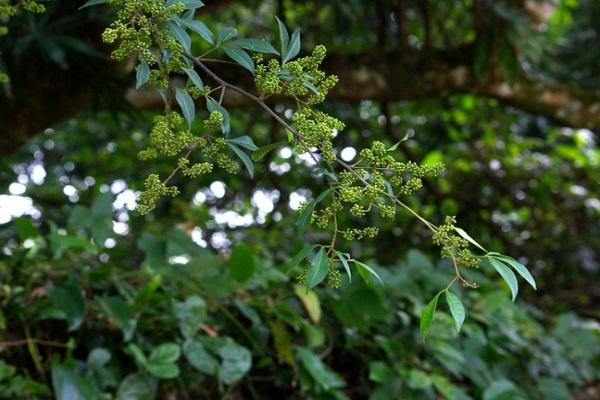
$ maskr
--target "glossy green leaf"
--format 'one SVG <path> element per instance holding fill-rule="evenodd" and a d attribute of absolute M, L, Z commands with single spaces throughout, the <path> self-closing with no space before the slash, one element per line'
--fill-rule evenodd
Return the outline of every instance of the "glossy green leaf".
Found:
<path fill-rule="evenodd" d="M 103 298 L 96 298 L 99 304 L 108 317 L 112 319 L 122 331 L 125 341 L 131 340 L 135 331 L 137 325 L 137 321 L 133 309 L 119 297 L 105 297 Z"/>
<path fill-rule="evenodd" d="M 287 142 L 276 142 L 278 143 L 273 143 L 255 150 L 251 157 L 253 161 L 258 161 L 260 160 L 273 150 L 283 146 L 287 145 Z"/>
<path fill-rule="evenodd" d="M 204 4 L 202 1 L 198 0 L 177 0 L 180 2 L 184 4 L 187 11 L 188 10 L 194 10 L 198 8 L 200 8 L 204 6 Z"/>
<path fill-rule="evenodd" d="M 456 327 L 458 332 L 460 332 L 460 329 L 465 319 L 465 310 L 463 305 L 460 299 L 454 294 L 447 289 L 445 292 L 447 302 L 449 306 L 451 314 L 455 321 Z"/>
<path fill-rule="evenodd" d="M 188 297 L 184 302 L 175 302 L 173 308 L 176 316 L 179 321 L 179 327 L 181 332 L 184 337 L 189 338 L 194 337 L 200 328 L 201 324 L 205 321 L 207 313 L 207 305 L 204 299 L 198 295 L 194 294 Z"/>
<path fill-rule="evenodd" d="M 168 343 L 163 343 L 158 346 L 153 348 L 148 359 L 149 363 L 172 363 L 176 362 L 179 358 L 181 354 L 181 350 L 179 346 L 175 343 L 167 342 Z"/>
<path fill-rule="evenodd" d="M 259 150 L 258 149 L 258 148 L 253 141 L 249 136 L 243 136 L 232 139 L 229 139 L 228 142 L 236 144 L 238 146 L 243 147 L 251 151 Z"/>
<path fill-rule="evenodd" d="M 318 90 L 314 85 L 313 83 L 308 81 L 304 81 L 303 84 L 306 87 L 310 90 L 317 95 L 319 95 L 320 94 Z"/>
<path fill-rule="evenodd" d="M 250 56 L 243 50 L 239 48 L 223 47 L 223 51 L 225 52 L 227 56 L 240 65 L 246 69 L 254 75 L 255 75 L 255 67 L 254 62 Z"/>
<path fill-rule="evenodd" d="M 536 284 L 534 279 L 528 270 L 525 266 L 514 259 L 510 257 L 496 253 L 493 254 L 497 254 L 490 257 L 495 258 L 508 264 L 520 274 L 533 288 L 537 290 Z M 491 254 L 493 253 L 488 253 Z"/>
<path fill-rule="evenodd" d="M 229 270 L 229 276 L 234 279 L 240 282 L 244 282 L 251 278 L 255 271 L 256 267 L 256 263 L 254 255 L 249 246 L 242 244 L 233 248 L 228 262 Z"/>
<path fill-rule="evenodd" d="M 324 390 L 330 390 L 330 382 L 328 378 L 328 372 L 325 365 L 317 355 L 311 350 L 307 348 L 303 347 L 298 347 L 296 351 L 299 357 L 300 361 L 303 366 L 308 372 L 314 381 Z"/>
<path fill-rule="evenodd" d="M 189 130 L 191 127 L 195 117 L 195 106 L 194 102 L 192 98 L 188 93 L 181 89 L 177 88 L 176 91 L 176 99 L 178 103 L 181 108 L 182 113 L 187 123 Z"/>
<path fill-rule="evenodd" d="M 199 90 L 204 91 L 204 85 L 200 77 L 196 71 L 194 69 L 190 68 L 182 68 L 183 70 L 188 76 L 192 82 Z"/>
<path fill-rule="evenodd" d="M 351 270 L 348 262 L 349 258 L 350 258 L 348 254 L 342 253 L 338 250 L 334 250 L 334 253 L 342 264 L 348 276 L 349 280 L 350 283 L 351 281 Z"/>
<path fill-rule="evenodd" d="M 300 30 L 296 29 L 293 33 L 289 42 L 286 53 L 283 59 L 282 63 L 284 64 L 292 59 L 298 55 L 300 50 Z"/>
<path fill-rule="evenodd" d="M 136 89 L 138 89 L 143 85 L 148 82 L 150 75 L 150 69 L 148 64 L 144 62 L 142 62 L 137 66 L 136 77 Z"/>
<path fill-rule="evenodd" d="M 420 327 L 421 337 L 424 343 L 425 341 L 425 336 L 431 325 L 433 320 L 434 315 L 438 300 L 442 292 L 439 292 L 427 305 L 423 310 L 421 314 L 420 323 Z"/>
<path fill-rule="evenodd" d="M 391 152 L 396 150 L 401 143 L 409 139 L 410 135 L 410 131 L 407 131 L 403 138 L 393 145 L 386 150 L 387 152 Z"/>
<path fill-rule="evenodd" d="M 169 363 L 163 364 L 159 364 L 151 363 L 146 366 L 146 370 L 152 375 L 158 378 L 165 379 L 169 379 L 176 378 L 180 374 L 180 370 L 178 365 Z"/>
<path fill-rule="evenodd" d="M 512 301 L 514 302 L 518 293 L 518 284 L 516 276 L 507 266 L 497 259 L 492 257 L 488 257 L 488 260 L 505 281 L 508 285 L 511 291 L 512 295 Z"/>
<path fill-rule="evenodd" d="M 116 395 L 116 400 L 146 400 L 155 399 L 158 386 L 158 380 L 155 378 L 145 373 L 138 372 L 127 375 L 119 385 Z"/>
<path fill-rule="evenodd" d="M 312 258 L 310 266 L 306 272 L 306 290 L 307 292 L 314 287 L 323 281 L 327 274 L 330 268 L 331 264 L 325 249 L 322 246 L 313 258 Z"/>
<path fill-rule="evenodd" d="M 108 3 L 109 0 L 89 0 L 81 6 L 79 7 L 79 11 L 80 10 L 87 7 L 97 5 Z"/>
<path fill-rule="evenodd" d="M 218 32 L 217 39 L 217 45 L 220 45 L 229 40 L 230 40 L 236 36 L 237 36 L 238 32 L 235 28 L 229 27 L 227 27 L 222 29 Z"/>
<path fill-rule="evenodd" d="M 225 108 L 223 107 L 211 97 L 206 97 L 207 105 L 207 109 L 211 112 L 218 111 L 223 115 L 223 120 L 221 123 L 221 130 L 227 137 L 230 131 L 230 118 L 229 114 Z"/>
<path fill-rule="evenodd" d="M 254 165 L 252 161 L 248 155 L 243 151 L 236 146 L 230 143 L 227 143 L 228 146 L 240 159 L 249 173 L 250 177 L 253 178 L 254 174 Z"/>
<path fill-rule="evenodd" d="M 289 34 L 286 27 L 285 26 L 281 20 L 277 17 L 276 18 L 279 29 L 279 34 L 281 45 L 281 47 L 282 61 L 287 55 L 289 40 Z"/>
<path fill-rule="evenodd" d="M 205 40 L 212 45 L 215 44 L 215 37 L 211 31 L 206 26 L 203 22 L 194 20 L 186 19 L 173 19 L 180 25 L 182 25 L 194 32 L 198 34 Z"/>
<path fill-rule="evenodd" d="M 218 362 L 217 359 L 207 352 L 202 343 L 188 338 L 183 345 L 183 353 L 185 357 L 192 366 L 205 374 L 214 375 L 218 366 Z"/>
<path fill-rule="evenodd" d="M 319 168 L 313 171 L 313 175 L 317 176 L 322 175 L 323 175 L 331 179 L 332 181 L 337 182 L 338 182 L 338 177 L 332 172 L 325 168 Z"/>
<path fill-rule="evenodd" d="M 237 39 L 239 40 L 232 41 L 230 45 L 235 45 L 248 50 L 261 53 L 274 54 L 279 55 L 279 52 L 268 42 L 264 40 L 258 39 Z"/>
<path fill-rule="evenodd" d="M 72 368 L 56 361 L 51 362 L 51 372 L 52 384 L 56 398 L 56 399 L 83 400 L 87 400 L 95 398 L 95 390 L 91 383 L 85 380 L 77 373 L 75 363 Z"/>
<path fill-rule="evenodd" d="M 359 270 L 359 272 L 363 278 L 368 283 L 370 279 L 370 275 L 374 275 L 379 281 L 383 287 L 385 285 L 384 284 L 379 276 L 372 268 L 365 264 L 356 260 L 353 260 L 357 269 Z M 366 270 L 369 274 L 369 275 L 363 274 L 361 270 Z"/>
<path fill-rule="evenodd" d="M 320 245 L 312 244 L 314 245 L 310 245 L 306 246 L 297 253 L 294 257 L 290 263 L 290 264 L 286 273 L 289 273 L 308 256 L 309 253 L 319 246 Z"/>
<path fill-rule="evenodd" d="M 142 350 L 135 344 L 131 343 L 127 345 L 126 349 L 129 354 L 133 357 L 135 361 L 139 366 L 143 366 L 147 364 L 148 361 L 146 356 Z"/>
<path fill-rule="evenodd" d="M 70 331 L 78 329 L 83 323 L 86 309 L 86 300 L 80 288 L 72 285 L 64 285 L 56 288 L 52 292 L 52 298 L 59 309 L 65 313 L 66 320 Z"/>
<path fill-rule="evenodd" d="M 184 29 L 172 21 L 167 21 L 167 26 L 169 30 L 177 40 L 183 47 L 184 51 L 189 52 L 191 48 L 191 40 L 190 36 L 186 33 Z"/>
<path fill-rule="evenodd" d="M 483 251 L 487 253 L 487 250 L 486 250 L 477 242 L 471 237 L 467 234 L 467 232 L 460 228 L 456 227 L 454 229 L 460 236 L 468 241 Z"/>
<path fill-rule="evenodd" d="M 239 345 L 231 340 L 218 350 L 218 356 L 222 359 L 221 366 L 218 370 L 219 379 L 226 384 L 232 384 L 242 379 L 250 369 L 252 365 L 252 356 L 250 351 L 245 347 Z"/>

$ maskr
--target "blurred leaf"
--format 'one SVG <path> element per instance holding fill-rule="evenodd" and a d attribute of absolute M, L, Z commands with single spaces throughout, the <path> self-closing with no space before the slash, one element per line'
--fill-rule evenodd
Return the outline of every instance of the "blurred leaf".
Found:
<path fill-rule="evenodd" d="M 142 62 L 138 65 L 136 73 L 136 89 L 138 89 L 143 85 L 148 82 L 150 75 L 150 69 L 148 64 L 144 62 Z"/>
<path fill-rule="evenodd" d="M 99 368 L 105 365 L 109 362 L 112 357 L 111 353 L 108 349 L 101 347 L 97 347 L 90 352 L 87 358 L 86 362 L 90 367 Z"/>
<path fill-rule="evenodd" d="M 277 319 L 270 324 L 271 332 L 273 336 L 273 341 L 277 354 L 279 360 L 283 360 L 289 365 L 295 368 L 296 364 L 293 352 L 293 347 L 291 339 L 291 336 L 287 330 L 284 321 Z"/>
<path fill-rule="evenodd" d="M 30 218 L 23 217 L 13 218 L 13 223 L 16 225 L 19 232 L 21 243 L 28 239 L 38 237 L 39 233 L 38 229 L 34 225 Z"/>
<path fill-rule="evenodd" d="M 90 383 L 85 381 L 75 370 L 75 364 L 72 368 L 60 363 L 56 361 L 51 361 L 51 371 L 52 385 L 57 399 L 82 400 L 87 400 L 95 398 L 94 388 Z"/>
<path fill-rule="evenodd" d="M 518 283 L 515 274 L 504 264 L 495 258 L 491 257 L 488 257 L 488 260 L 505 281 L 508 285 L 511 291 L 512 295 L 512 301 L 514 302 L 518 293 Z"/>
<path fill-rule="evenodd" d="M 369 283 L 370 279 L 370 276 L 373 275 L 378 279 L 382 286 L 384 286 L 383 282 L 379 276 L 372 268 L 365 264 L 356 260 L 353 260 L 358 271 L 361 276 L 362 276 L 366 283 Z"/>
<path fill-rule="evenodd" d="M 235 247 L 232 251 L 228 262 L 229 268 L 229 276 L 234 279 L 240 282 L 244 282 L 251 278 L 255 271 L 256 267 L 256 263 L 254 255 L 248 246 L 243 244 Z"/>
<path fill-rule="evenodd" d="M 80 11 L 83 8 L 96 5 L 108 3 L 109 0 L 89 0 L 81 6 L 79 8 Z"/>
<path fill-rule="evenodd" d="M 294 291 L 297 296 L 303 304 L 309 316 L 313 323 L 318 324 L 321 318 L 322 312 L 320 304 L 319 299 L 315 292 L 313 291 L 306 292 L 306 288 L 301 285 L 294 285 Z"/>
<path fill-rule="evenodd" d="M 164 241 L 160 237 L 148 232 L 143 232 L 137 242 L 138 248 L 144 252 L 145 260 L 155 271 L 160 271 L 164 267 L 166 259 L 166 247 Z"/>
<path fill-rule="evenodd" d="M 286 273 L 290 273 L 293 269 L 305 259 L 310 253 L 312 251 L 317 247 L 320 245 L 313 244 L 315 245 L 310 245 L 306 246 L 299 251 L 294 257 L 290 263 L 290 264 Z"/>
<path fill-rule="evenodd" d="M 439 292 L 427 305 L 423 310 L 421 315 L 420 324 L 421 337 L 424 343 L 425 341 L 425 335 L 429 329 L 432 323 L 434 315 L 438 300 L 442 292 Z"/>
<path fill-rule="evenodd" d="M 497 381 L 494 381 L 485 391 L 483 395 L 483 400 L 511 400 L 515 398 L 516 391 L 517 389 L 514 384 L 510 381 L 506 380 L 501 380 Z"/>
<path fill-rule="evenodd" d="M 369 364 L 369 380 L 379 383 L 385 383 L 388 379 L 392 379 L 394 375 L 393 371 L 389 368 L 385 362 L 379 361 L 374 361 Z"/>
<path fill-rule="evenodd" d="M 314 287 L 323 281 L 329 271 L 331 265 L 325 249 L 321 247 L 315 256 L 312 258 L 310 266 L 306 272 L 306 294 Z"/>
<path fill-rule="evenodd" d="M 139 373 L 128 374 L 121 382 L 117 390 L 116 396 L 116 400 L 144 400 L 155 399 L 158 385 L 158 380 L 155 378 L 145 373 L 137 372 Z"/>
<path fill-rule="evenodd" d="M 48 238 L 52 243 L 52 244 L 60 247 L 66 249 L 81 249 L 86 250 L 94 254 L 98 254 L 98 248 L 90 240 L 86 238 L 82 238 L 69 235 L 64 235 L 57 233 L 53 233 L 48 236 Z"/>
<path fill-rule="evenodd" d="M 146 366 L 146 370 L 152 375 L 158 378 L 165 379 L 170 379 L 175 378 L 180 375 L 180 371 L 178 365 L 169 363 L 151 363 Z"/>
<path fill-rule="evenodd" d="M 126 304 L 121 298 L 115 297 L 106 297 L 102 298 L 97 298 L 98 303 L 109 318 L 111 318 L 123 332 L 124 340 L 127 341 L 131 340 L 135 331 L 137 323 L 137 320 L 131 307 Z"/>
<path fill-rule="evenodd" d="M 173 307 L 176 316 L 179 321 L 179 327 L 183 336 L 187 338 L 191 338 L 199 331 L 201 324 L 205 321 L 207 313 L 207 306 L 205 300 L 198 295 L 194 294 L 186 298 L 185 302 L 176 302 Z"/>
<path fill-rule="evenodd" d="M 58 308 L 62 310 L 65 314 L 67 322 L 69 326 L 69 332 L 78 329 L 84 321 L 84 317 L 86 309 L 86 300 L 80 288 L 70 285 L 64 285 L 55 288 L 52 292 L 52 297 Z"/>
<path fill-rule="evenodd" d="M 463 304 L 457 296 L 448 290 L 446 290 L 445 293 L 447 302 L 449 306 L 451 314 L 455 321 L 457 330 L 459 332 L 462 325 L 465 319 L 465 312 Z"/>
<path fill-rule="evenodd" d="M 148 361 L 151 363 L 159 363 L 157 364 L 166 363 L 173 363 L 177 361 L 181 354 L 180 346 L 175 343 L 167 342 L 169 343 L 163 343 L 156 347 L 152 349 Z"/>
<path fill-rule="evenodd" d="M 187 338 L 183 346 L 183 353 L 185 357 L 192 366 L 202 372 L 209 375 L 214 375 L 218 365 L 218 361 L 206 351 L 202 343 Z"/>
<path fill-rule="evenodd" d="M 221 368 L 218 369 L 218 376 L 221 381 L 226 384 L 232 384 L 242 379 L 250 369 L 252 365 L 252 357 L 250 351 L 246 348 L 237 344 L 230 339 L 224 346 L 219 349 L 218 354 L 222 360 Z"/>

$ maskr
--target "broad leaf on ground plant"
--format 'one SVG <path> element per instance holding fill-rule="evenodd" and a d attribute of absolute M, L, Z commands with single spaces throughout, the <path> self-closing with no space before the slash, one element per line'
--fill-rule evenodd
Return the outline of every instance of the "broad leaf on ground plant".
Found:
<path fill-rule="evenodd" d="M 187 298 L 184 302 L 175 302 L 173 308 L 176 316 L 179 321 L 179 327 L 181 332 L 184 337 L 189 338 L 193 337 L 197 333 L 200 328 L 200 326 L 206 318 L 207 310 L 207 306 L 205 300 L 201 297 L 195 294 L 193 294 Z"/>
<path fill-rule="evenodd" d="M 155 399 L 158 386 L 158 380 L 150 375 L 142 372 L 138 372 L 127 375 L 120 384 L 117 390 L 116 396 L 116 400 L 146 400 Z"/>
<path fill-rule="evenodd" d="M 240 282 L 244 282 L 251 278 L 255 271 L 256 267 L 256 263 L 254 255 L 249 246 L 242 244 L 234 247 L 228 260 L 229 272 L 230 277 Z"/>
<path fill-rule="evenodd" d="M 53 289 L 51 296 L 58 308 L 64 312 L 67 323 L 69 326 L 69 331 L 76 330 L 84 321 L 84 316 L 86 309 L 86 300 L 80 288 L 70 285 L 63 285 Z"/>
<path fill-rule="evenodd" d="M 312 258 L 310 266 L 306 272 L 306 294 L 311 289 L 323 281 L 329 271 L 331 264 L 328 256 L 324 248 L 322 246 L 313 258 Z"/>
<path fill-rule="evenodd" d="M 103 298 L 97 298 L 97 301 L 107 316 L 113 320 L 122 331 L 125 341 L 129 341 L 132 338 L 136 328 L 137 322 L 133 309 L 119 297 L 105 297 Z"/>
<path fill-rule="evenodd" d="M 421 314 L 420 325 L 421 337 L 424 343 L 425 339 L 425 335 L 429 329 L 432 323 L 435 311 L 437 304 L 439 298 L 443 291 L 440 291 L 427 305 L 423 310 Z"/>
<path fill-rule="evenodd" d="M 82 400 L 88 400 L 95 397 L 95 391 L 92 385 L 77 373 L 75 362 L 71 367 L 56 361 L 51 362 L 51 371 L 52 385 L 57 399 Z"/>
<path fill-rule="evenodd" d="M 231 384 L 242 379 L 250 369 L 252 365 L 252 359 L 251 352 L 245 347 L 239 345 L 230 339 L 226 343 L 225 345 L 218 350 L 218 354 L 222 360 L 221 366 L 218 370 L 219 379 L 226 384 Z"/>
<path fill-rule="evenodd" d="M 210 354 L 206 351 L 202 343 L 188 338 L 183 345 L 183 353 L 185 357 L 192 366 L 202 372 L 209 375 L 213 375 L 216 371 L 219 362 Z"/>
<path fill-rule="evenodd" d="M 314 291 L 306 291 L 304 286 L 298 285 L 294 285 L 294 291 L 297 296 L 303 304 L 309 316 L 313 323 L 318 324 L 320 320 L 322 312 L 319 299 Z"/>
<path fill-rule="evenodd" d="M 460 332 L 460 329 L 465 319 L 465 312 L 463 304 L 457 296 L 448 290 L 445 291 L 446 296 L 446 300 L 449 306 L 451 314 L 455 321 L 457 330 Z"/>
<path fill-rule="evenodd" d="M 516 276 L 507 266 L 497 259 L 489 256 L 488 260 L 505 281 L 508 285 L 511 291 L 512 295 L 512 301 L 514 302 L 518 293 L 518 284 Z"/>

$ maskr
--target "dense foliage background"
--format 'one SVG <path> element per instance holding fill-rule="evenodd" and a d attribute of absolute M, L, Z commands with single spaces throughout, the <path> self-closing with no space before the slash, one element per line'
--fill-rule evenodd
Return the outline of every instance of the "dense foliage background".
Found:
<path fill-rule="evenodd" d="M 232 176 L 221 171 L 193 180 L 176 178 L 182 195 L 161 201 L 155 211 L 143 217 L 132 210 L 148 173 L 170 174 L 169 161 L 139 162 L 136 154 L 148 145 L 149 122 L 161 106 L 150 93 L 134 94 L 135 70 L 107 61 L 107 48 L 98 38 L 113 16 L 109 7 L 78 8 L 70 2 L 49 2 L 45 14 L 20 13 L 6 22 L 11 32 L 0 40 L 0 67 L 10 75 L 0 101 L 2 154 L 0 163 L 0 297 L 0 398 L 113 399 L 243 399 L 363 399 L 539 399 L 596 398 L 600 379 L 599 293 L 600 153 L 598 148 L 599 32 L 600 3 L 590 0 L 549 2 L 469 1 L 274 1 L 208 1 L 196 16 L 214 30 L 234 25 L 242 36 L 276 38 L 276 14 L 290 27 L 300 26 L 306 53 L 321 42 L 328 48 L 327 68 L 341 76 L 338 88 L 321 107 L 348 125 L 334 140 L 342 158 L 349 159 L 376 139 L 390 145 L 411 134 L 397 149 L 403 159 L 428 164 L 443 161 L 448 169 L 440 179 L 430 180 L 410 200 L 410 205 L 437 224 L 450 214 L 484 247 L 513 256 L 529 267 L 538 284 L 537 293 L 524 285 L 517 301 L 511 304 L 508 288 L 485 266 L 465 273 L 482 287 L 477 290 L 457 290 L 467 309 L 467 319 L 459 335 L 442 301 L 425 344 L 419 336 L 419 315 L 432 296 L 447 285 L 453 273 L 424 228 L 408 214 L 389 220 L 352 220 L 358 226 L 376 223 L 381 233 L 374 241 L 347 242 L 349 252 L 372 265 L 386 285 L 345 278 L 341 289 L 318 288 L 307 293 L 286 270 L 292 258 L 306 243 L 325 239 L 316 228 L 300 239 L 293 229 L 299 202 L 321 192 L 324 178 L 314 175 L 311 163 L 283 146 L 256 163 L 254 180 L 244 172 Z M 285 133 L 268 115 L 234 98 L 229 99 L 232 129 L 252 137 L 259 147 L 283 140 Z M 464 87 L 452 81 L 447 71 L 467 67 Z M 230 74 L 241 86 L 251 82 L 235 67 Z M 284 115 L 289 104 L 279 99 L 272 106 Z M 542 19 L 535 6 L 550 6 L 548 19 Z M 503 83 L 511 95 L 494 88 Z"/>

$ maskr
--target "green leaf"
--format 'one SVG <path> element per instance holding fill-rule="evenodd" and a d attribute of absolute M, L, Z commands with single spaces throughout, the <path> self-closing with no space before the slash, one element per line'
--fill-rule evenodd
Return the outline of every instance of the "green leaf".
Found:
<path fill-rule="evenodd" d="M 178 365 L 170 363 L 162 364 L 157 364 L 151 363 L 146 366 L 146 370 L 152 375 L 158 378 L 165 379 L 170 379 L 175 378 L 180 375 L 180 370 Z"/>
<path fill-rule="evenodd" d="M 251 156 L 252 160 L 254 161 L 258 161 L 262 159 L 266 155 L 273 150 L 283 146 L 287 145 L 287 142 L 278 142 L 259 148 L 257 148 Z"/>
<path fill-rule="evenodd" d="M 309 253 L 319 246 L 320 245 L 312 244 L 314 245 L 310 245 L 306 246 L 297 253 L 294 257 L 290 263 L 288 270 L 285 272 L 289 274 L 299 263 L 300 263 L 307 257 Z"/>
<path fill-rule="evenodd" d="M 218 376 L 221 381 L 226 384 L 232 384 L 242 379 L 250 369 L 252 365 L 252 356 L 250 351 L 246 348 L 237 344 L 230 339 L 225 345 L 219 349 L 218 354 L 222 358 L 221 368 L 218 369 Z"/>
<path fill-rule="evenodd" d="M 236 155 L 240 158 L 245 167 L 248 171 L 251 178 L 253 178 L 254 172 L 254 165 L 252 161 L 248 155 L 236 146 L 230 143 L 227 143 L 228 147 L 232 149 Z"/>
<path fill-rule="evenodd" d="M 177 40 L 183 47 L 186 52 L 189 52 L 191 48 L 191 40 L 190 36 L 186 33 L 184 29 L 172 21 L 167 21 L 167 26 L 169 30 Z"/>
<path fill-rule="evenodd" d="M 122 331 L 124 336 L 124 340 L 127 341 L 131 340 L 136 329 L 137 321 L 133 309 L 128 305 L 119 297 L 105 297 L 103 298 L 96 298 L 99 304 L 108 317 L 112 319 Z"/>
<path fill-rule="evenodd" d="M 213 375 L 216 371 L 219 362 L 210 354 L 205 349 L 202 343 L 187 338 L 183 346 L 183 353 L 185 357 L 192 366 L 198 370 L 206 374 Z"/>
<path fill-rule="evenodd" d="M 155 378 L 145 373 L 140 372 L 127 375 L 119 385 L 116 395 L 116 400 L 146 400 L 155 398 L 158 386 L 158 380 Z"/>
<path fill-rule="evenodd" d="M 192 10 L 203 7 L 204 5 L 204 3 L 202 1 L 198 0 L 177 0 L 180 2 L 184 4 L 187 11 L 188 10 Z"/>
<path fill-rule="evenodd" d="M 148 64 L 144 62 L 143 62 L 138 65 L 136 75 L 136 89 L 138 89 L 143 85 L 148 82 L 150 75 L 150 69 Z"/>
<path fill-rule="evenodd" d="M 232 41 L 230 45 L 235 45 L 251 51 L 270 54 L 274 54 L 279 55 L 279 52 L 268 42 L 264 40 L 258 39 L 237 39 L 239 40 Z"/>
<path fill-rule="evenodd" d="M 372 268 L 365 264 L 356 260 L 353 260 L 359 272 L 363 278 L 368 284 L 370 275 L 374 275 L 380 282 L 383 287 L 385 285 L 384 284 L 379 276 Z M 369 276 L 368 274 L 366 279 L 362 272 L 361 271 L 361 268 L 369 272 Z"/>
<path fill-rule="evenodd" d="M 320 94 L 318 90 L 314 85 L 314 84 L 308 81 L 304 81 L 303 84 L 306 87 L 312 91 L 317 95 L 319 95 Z"/>
<path fill-rule="evenodd" d="M 136 243 L 138 248 L 143 251 L 145 262 L 149 264 L 151 268 L 159 272 L 166 264 L 166 246 L 164 241 L 158 236 L 148 232 L 143 232 Z"/>
<path fill-rule="evenodd" d="M 285 26 L 281 20 L 277 17 L 276 18 L 279 29 L 279 36 L 280 36 L 282 60 L 286 57 L 288 49 L 289 39 L 289 34 L 286 27 Z"/>
<path fill-rule="evenodd" d="M 251 151 L 259 150 L 258 149 L 258 148 L 254 143 L 252 139 L 248 136 L 242 136 L 240 137 L 228 140 L 228 142 L 233 143 L 237 145 L 245 148 Z"/>
<path fill-rule="evenodd" d="M 179 321 L 179 327 L 182 334 L 185 338 L 190 338 L 196 335 L 201 325 L 205 321 L 207 313 L 207 306 L 205 300 L 198 295 L 194 294 L 186 298 L 185 302 L 175 302 L 173 308 L 176 316 Z"/>
<path fill-rule="evenodd" d="M 325 249 L 321 247 L 315 256 L 311 259 L 311 264 L 306 273 L 306 290 L 307 292 L 314 287 L 323 281 L 329 270 L 331 265 Z"/>
<path fill-rule="evenodd" d="M 451 314 L 455 321 L 457 330 L 459 332 L 462 325 L 465 319 L 465 312 L 464 307 L 460 299 L 454 294 L 448 290 L 446 290 L 446 300 L 449 306 Z"/>
<path fill-rule="evenodd" d="M 287 48 L 287 50 L 282 62 L 284 64 L 298 55 L 300 50 L 300 30 L 296 29 L 292 35 L 291 39 Z"/>
<path fill-rule="evenodd" d="M 28 239 L 38 237 L 39 233 L 38 229 L 34 225 L 30 218 L 22 217 L 17 218 L 13 219 L 13 223 L 17 226 L 21 243 Z"/>
<path fill-rule="evenodd" d="M 58 308 L 64 312 L 66 317 L 66 320 L 69 326 L 69 332 L 78 329 L 84 321 L 84 316 L 86 309 L 86 300 L 80 288 L 70 285 L 63 285 L 65 286 L 56 287 L 52 292 L 52 297 Z"/>
<path fill-rule="evenodd" d="M 516 276 L 508 267 L 497 259 L 493 257 L 489 257 L 488 259 L 490 263 L 507 283 L 512 293 L 512 301 L 514 302 L 518 293 L 518 284 Z"/>
<path fill-rule="evenodd" d="M 328 377 L 329 375 L 326 369 L 325 365 L 318 356 L 313 353 L 310 349 L 303 347 L 298 347 L 296 351 L 302 364 L 306 369 L 315 382 L 324 390 L 330 390 L 330 383 Z"/>
<path fill-rule="evenodd" d="M 78 375 L 74 364 L 72 368 L 53 360 L 51 363 L 51 372 L 52 384 L 56 398 L 56 399 L 83 400 L 87 400 L 95 398 L 95 391 L 91 383 L 84 380 L 82 376 Z"/>
<path fill-rule="evenodd" d="M 254 62 L 250 56 L 243 50 L 239 48 L 223 47 L 223 50 L 226 54 L 229 57 L 237 63 L 252 73 L 252 75 L 255 75 L 255 67 Z"/>
<path fill-rule="evenodd" d="M 314 291 L 306 291 L 304 286 L 296 284 L 294 287 L 294 291 L 296 295 L 300 300 L 304 306 L 311 320 L 314 324 L 318 324 L 320 321 L 322 315 L 322 311 L 319 299 L 317 295 Z"/>
<path fill-rule="evenodd" d="M 181 19 L 175 19 L 174 17 L 173 21 L 180 25 L 190 29 L 194 32 L 198 33 L 203 39 L 212 45 L 214 45 L 214 36 L 212 32 L 206 26 L 203 22 L 195 20 Z"/>
<path fill-rule="evenodd" d="M 456 227 L 454 229 L 460 236 L 468 241 L 483 251 L 487 253 L 487 250 L 486 250 L 477 242 L 467 234 L 467 232 L 460 228 Z"/>
<path fill-rule="evenodd" d="M 148 360 L 151 363 L 159 364 L 174 363 L 178 360 L 181 355 L 181 349 L 176 343 L 168 342 L 167 343 L 163 343 L 156 347 L 152 350 Z"/>
<path fill-rule="evenodd" d="M 210 97 L 206 97 L 207 105 L 207 109 L 211 112 L 218 111 L 223 115 L 223 120 L 221 123 L 221 130 L 227 137 L 230 131 L 230 117 L 228 111 L 212 98 Z"/>
<path fill-rule="evenodd" d="M 88 1 L 78 8 L 80 10 L 87 7 L 96 5 L 108 3 L 109 0 L 88 0 Z"/>
<path fill-rule="evenodd" d="M 100 368 L 104 366 L 109 362 L 112 357 L 111 353 L 107 348 L 99 347 L 92 350 L 89 354 L 86 360 L 86 364 L 90 367 L 96 369 Z"/>
<path fill-rule="evenodd" d="M 235 28 L 230 27 L 226 27 L 219 31 L 217 37 L 217 45 L 220 45 L 236 36 L 237 36 L 238 32 Z"/>
<path fill-rule="evenodd" d="M 296 222 L 296 226 L 298 235 L 302 236 L 310 223 L 311 215 L 313 211 L 315 206 L 327 196 L 327 195 L 334 189 L 330 187 L 323 192 L 314 200 L 308 203 L 306 207 L 302 212 L 298 218 Z"/>
<path fill-rule="evenodd" d="M 127 352 L 133 357 L 135 361 L 139 366 L 143 366 L 147 364 L 148 361 L 146 356 L 142 350 L 136 345 L 134 343 L 130 343 L 126 348 Z"/>
<path fill-rule="evenodd" d="M 188 129 L 191 129 L 192 124 L 195 117 L 195 105 L 192 98 L 188 93 L 181 89 L 177 88 L 176 91 L 176 99 L 181 108 L 184 117 L 188 125 Z"/>
<path fill-rule="evenodd" d="M 434 314 L 437 304 L 439 298 L 442 292 L 439 292 L 427 305 L 423 310 L 421 314 L 420 325 L 420 329 L 422 341 L 425 342 L 425 335 L 429 329 L 432 323 Z"/>
<path fill-rule="evenodd" d="M 229 276 L 237 281 L 244 282 L 248 280 L 254 274 L 256 267 L 256 263 L 254 255 L 248 246 L 243 244 L 235 247 L 232 251 L 228 262 L 229 268 Z"/>
<path fill-rule="evenodd" d="M 525 266 L 514 259 L 510 257 L 496 253 L 494 253 L 498 255 L 491 256 L 508 264 L 520 274 L 533 288 L 537 290 L 536 284 L 534 279 L 528 270 Z"/>
<path fill-rule="evenodd" d="M 184 72 L 188 75 L 192 82 L 199 90 L 204 91 L 204 85 L 200 77 L 196 71 L 194 69 L 190 68 L 182 68 Z"/>
<path fill-rule="evenodd" d="M 52 233 L 47 237 L 53 245 L 59 246 L 66 249 L 83 249 L 89 251 L 94 254 L 98 254 L 98 248 L 90 240 L 86 238 L 82 238 L 69 235 L 62 235 L 58 233 Z"/>
<path fill-rule="evenodd" d="M 517 391 L 517 389 L 511 381 L 502 379 L 497 381 L 492 382 L 490 386 L 487 388 L 483 394 L 483 400 L 509 400 L 514 399 Z"/>
<path fill-rule="evenodd" d="M 401 143 L 409 139 L 410 133 L 410 131 L 407 131 L 403 138 L 392 146 L 387 149 L 386 151 L 389 152 L 395 151 Z"/>
<path fill-rule="evenodd" d="M 344 267 L 349 278 L 349 282 L 351 282 L 351 271 L 350 267 L 348 263 L 349 257 L 350 259 L 349 254 L 341 253 L 341 252 L 337 250 L 333 250 L 335 255 L 336 255 Z"/>

